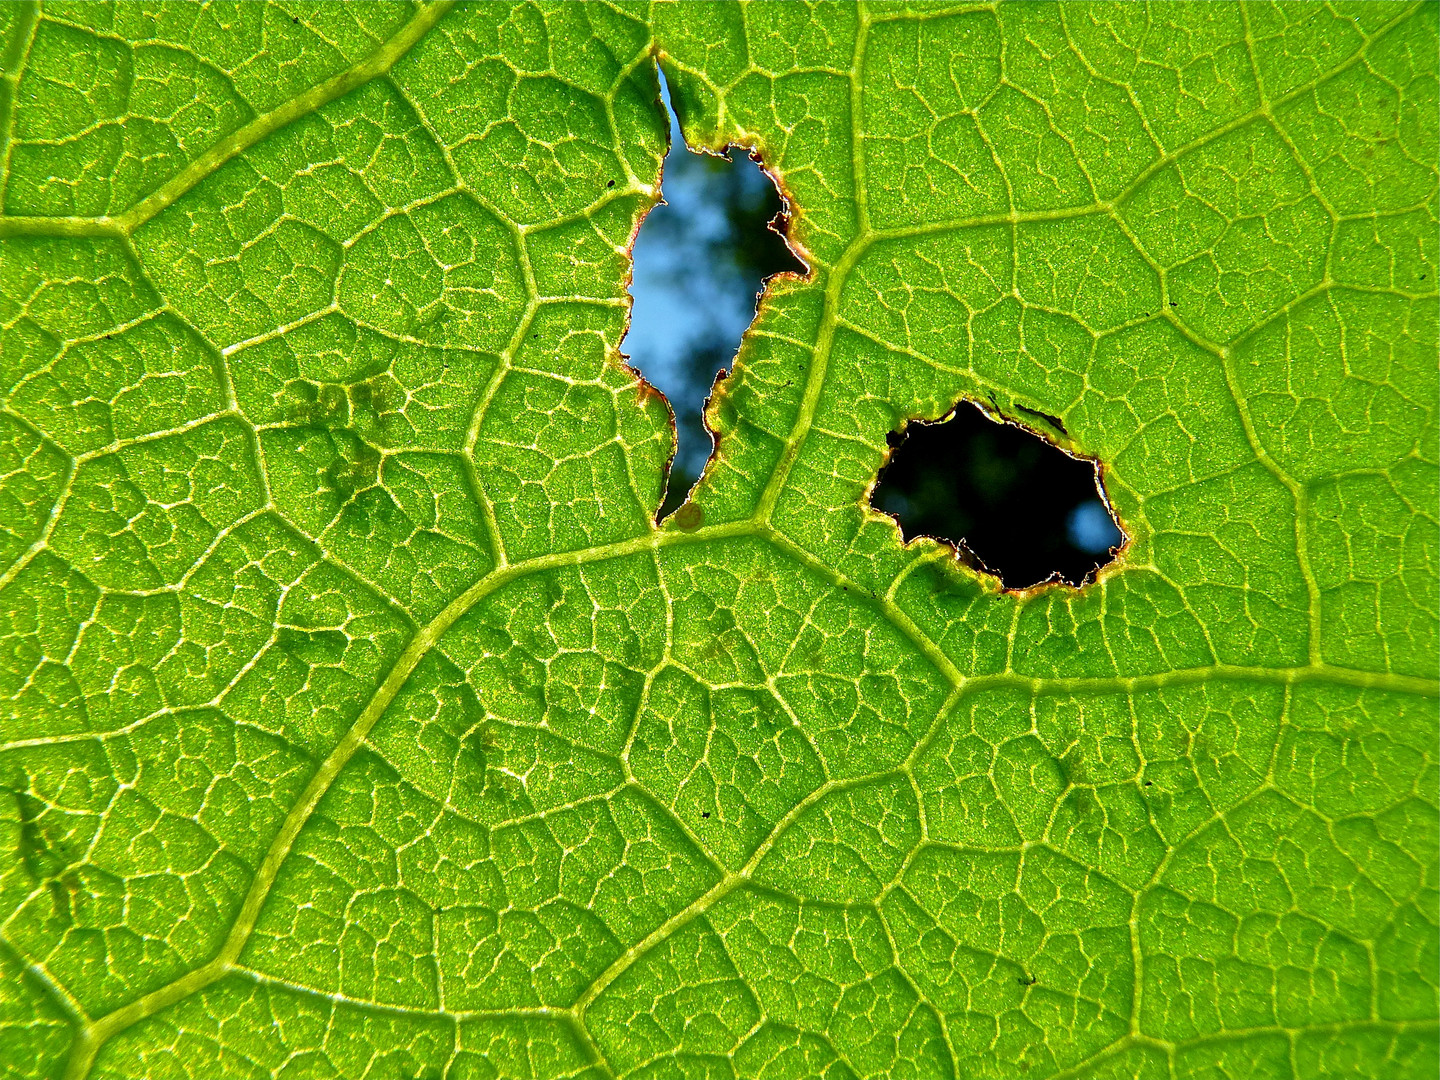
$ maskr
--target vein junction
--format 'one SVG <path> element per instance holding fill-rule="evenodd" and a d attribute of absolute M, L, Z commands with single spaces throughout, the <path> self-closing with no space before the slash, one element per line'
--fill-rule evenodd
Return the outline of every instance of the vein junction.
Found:
<path fill-rule="evenodd" d="M 1339 666 L 1325 615 L 1347 601 L 1318 565 L 1316 502 L 1345 493 L 1271 436 L 1270 396 L 1248 391 L 1255 345 L 1306 305 L 1331 303 L 1337 271 L 1329 265 L 1242 336 L 1208 328 L 1136 210 L 1181 167 L 1320 93 L 1420 9 L 1398 13 L 1334 67 L 1174 144 L 1117 189 L 1059 209 L 1028 209 L 1011 182 L 1003 207 L 915 217 L 867 175 L 898 160 L 862 150 L 885 99 L 861 93 L 876 38 L 925 21 L 861 13 L 845 86 L 851 230 L 825 236 L 813 206 L 816 281 L 781 294 L 742 352 L 720 454 L 698 504 L 712 508 L 710 525 L 649 525 L 667 444 L 657 408 L 614 361 L 629 228 L 656 194 L 625 97 L 649 86 L 649 44 L 634 47 L 593 87 L 567 83 L 573 113 L 558 144 L 522 133 L 514 115 L 557 89 L 522 63 L 472 56 L 448 4 L 424 4 L 349 66 L 244 121 L 115 215 L 0 216 L 0 236 L 33 268 L 9 275 L 3 322 L 42 360 L 6 400 L 28 470 L 53 488 L 0 583 L 63 582 L 85 601 L 62 658 L 78 670 L 89 640 L 153 622 L 154 653 L 134 647 L 119 698 L 82 724 L 25 733 L 0 748 L 28 769 L 41 751 L 114 749 L 177 718 L 250 710 L 245 737 L 272 738 L 292 765 L 224 934 L 191 948 L 177 976 L 101 1009 L 42 959 L 24 919 L 68 887 L 32 872 L 7 947 L 48 984 L 76 1031 L 65 1076 L 89 1075 L 107 1041 L 229 976 L 315 994 L 298 931 L 322 880 L 342 882 L 344 799 L 366 830 L 384 817 L 343 776 L 421 792 L 396 816 L 420 823 L 394 848 L 398 866 L 440 835 L 457 881 L 482 882 L 506 858 L 498 842 L 552 843 L 572 877 L 564 901 L 591 912 L 634 911 L 557 995 L 570 1003 L 488 1007 L 468 971 L 445 970 L 428 998 L 391 1000 L 373 972 L 368 996 L 340 990 L 333 1002 L 458 1021 L 504 1016 L 563 1022 L 592 1063 L 623 1072 L 625 978 L 667 950 L 723 937 L 729 972 L 744 970 L 737 900 L 864 907 L 885 926 L 874 933 L 897 958 L 896 936 L 930 924 L 959 950 L 966 914 L 944 909 L 958 874 L 1013 864 L 1013 894 L 1033 909 L 1027 872 L 1116 909 L 1103 935 L 1078 927 L 1067 964 L 1091 950 L 1129 967 L 1121 1006 L 1080 984 L 1066 998 L 1100 1017 L 1066 1071 L 1143 1049 L 1172 1054 L 1220 1034 L 1184 1034 L 1146 1013 L 1147 903 L 1201 903 L 1181 861 L 1217 853 L 1252 815 L 1291 813 L 1341 851 L 1345 816 L 1296 809 L 1297 771 L 1282 758 L 1343 695 L 1364 722 L 1378 696 L 1438 696 L 1432 677 Z M 1171 488 L 1130 493 L 1178 538 L 1199 528 L 1178 507 L 1198 485 L 1270 501 L 1269 521 L 1294 517 L 1282 571 L 1258 564 L 1247 524 L 1216 530 L 1207 557 L 1238 570 L 1191 587 L 1158 547 L 1078 596 L 1000 597 L 945 566 L 946 552 L 905 548 L 858 508 L 887 420 L 857 355 L 949 385 L 1011 395 L 1010 379 L 926 339 L 915 294 L 996 298 L 955 318 L 966 336 L 1029 290 L 1019 284 L 1021 254 L 990 260 L 985 285 L 930 279 L 987 243 L 1018 252 L 1030 229 L 1073 225 L 1101 274 L 1119 244 L 1155 275 L 1155 295 L 1111 299 L 1116 316 L 1062 287 L 1029 304 L 1023 352 L 1081 327 L 1086 351 L 1118 339 L 1187 349 L 1210 366 L 1193 369 L 1227 425 L 1190 440 L 1230 441 L 1231 458 L 1176 468 Z M 6 200 L 49 197 L 17 186 L 29 141 L 47 145 L 16 119 L 27 66 L 51 35 L 81 31 L 30 9 L 6 66 Z M 933 1014 L 951 1069 L 966 1053 L 955 988 L 897 974 L 894 999 Z M 527 715 L 536 739 L 594 772 L 594 785 L 537 801 L 541 752 L 525 763 L 513 746 Z M 1129 814 L 1121 844 L 1165 849 L 1134 876 L 1087 837 L 1083 816 Z M 1162 741 L 1147 732 L 1169 708 L 1172 761 L 1197 764 L 1162 809 L 1142 810 Z M 455 780 L 401 758 L 443 730 L 453 773 L 468 754 L 484 797 L 466 799 Z M 440 934 L 472 935 L 489 918 L 457 888 L 424 918 Z M 396 936 L 407 926 L 404 889 L 357 888 L 341 923 L 374 900 Z M 1168 399 L 1116 449 L 1140 454 L 1147 430 L 1176 430 L 1196 421 Z M 1146 391 L 1106 386 L 1098 366 L 1077 378 L 1117 408 L 1141 409 Z M 592 880 L 578 868 L 608 828 L 626 853 Z M 164 619 L 228 626 L 197 648 L 177 634 L 166 646 Z M 93 282 L 93 302 L 47 314 L 47 291 Z M 855 866 L 822 883 L 813 867 L 864 837 Z M 253 648 L 231 658 L 221 644 L 246 619 L 262 624 Z M 621 900 L 628 863 L 654 859 L 653 877 Z M 1402 1029 L 1374 1000 L 1347 1023 Z M 756 67 L 713 90 L 739 108 Z M 1253 649 L 1218 641 L 1217 626 L 1253 627 Z M 467 112 L 479 80 L 505 100 Z M 1283 213 L 1298 215 L 1319 183 L 1311 176 Z M 762 1009 L 733 1032 L 738 1045 L 767 1023 Z M 1245 1029 L 1293 1033 L 1318 1027 L 1288 1020 Z M 1382 808 L 1395 813 L 1419 798 L 1419 784 Z M 1211 716 L 1254 716 L 1255 731 Z"/>

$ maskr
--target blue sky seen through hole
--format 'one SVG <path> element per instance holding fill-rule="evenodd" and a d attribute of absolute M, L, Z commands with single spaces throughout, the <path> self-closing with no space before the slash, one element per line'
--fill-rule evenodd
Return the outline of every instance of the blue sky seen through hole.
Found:
<path fill-rule="evenodd" d="M 718 371 L 729 367 L 754 314 L 765 278 L 788 269 L 803 274 L 805 267 L 769 225 L 784 208 L 774 184 L 743 148 L 732 148 L 729 158 L 688 151 L 671 103 L 669 89 L 662 73 L 659 83 L 671 133 L 662 179 L 663 201 L 648 214 L 634 243 L 631 324 L 621 347 L 633 366 L 668 399 L 676 417 L 678 444 L 661 518 L 677 509 L 704 467 L 713 445 L 702 419 L 703 406 Z M 940 426 L 950 442 L 964 434 L 964 446 L 945 447 L 934 461 L 946 460 L 945 472 L 923 481 L 926 492 L 939 495 L 944 510 L 931 498 L 929 523 L 965 530 L 943 538 L 959 541 L 965 533 L 979 533 L 987 563 L 1011 584 L 1001 552 L 1039 546 L 1067 580 L 1077 567 L 1103 564 L 1123 537 L 1090 480 L 1087 488 L 1070 488 L 1069 471 L 1054 466 L 1064 457 L 1027 432 L 1019 444 L 986 436 L 987 420 L 973 433 L 968 415 L 960 414 L 965 423 Z M 877 492 L 876 505 L 894 512 L 909 502 L 895 487 L 893 482 Z M 1017 497 L 1030 504 L 1013 515 Z M 932 427 L 928 437 L 939 437 L 943 431 Z"/>
<path fill-rule="evenodd" d="M 732 149 L 729 159 L 688 151 L 670 103 L 669 88 L 661 75 L 661 89 L 670 124 L 670 149 L 665 160 L 662 184 L 664 202 L 648 214 L 634 243 L 631 325 L 621 347 L 637 370 L 669 400 L 676 415 L 678 446 L 662 517 L 679 505 L 704 466 L 713 445 L 702 421 L 703 405 L 719 369 L 729 367 L 743 335 L 755 316 L 757 297 L 765 278 L 785 270 L 804 272 L 804 265 L 791 253 L 780 235 L 766 227 L 784 208 L 775 186 L 743 148 Z"/>

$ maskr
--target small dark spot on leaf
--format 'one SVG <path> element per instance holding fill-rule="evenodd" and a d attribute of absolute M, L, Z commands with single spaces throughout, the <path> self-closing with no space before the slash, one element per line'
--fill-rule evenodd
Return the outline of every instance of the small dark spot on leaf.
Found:
<path fill-rule="evenodd" d="M 378 484 L 381 461 L 381 454 L 368 444 L 349 437 L 337 440 L 336 453 L 323 475 L 327 489 L 343 503 L 349 503 L 357 494 Z"/>
<path fill-rule="evenodd" d="M 361 415 L 373 425 L 383 420 L 390 412 L 393 382 L 387 378 L 379 376 L 351 385 L 347 388 L 350 402 L 352 422 Z"/>
<path fill-rule="evenodd" d="M 613 179 L 607 182 L 607 188 L 612 188 L 615 186 L 615 182 Z"/>
<path fill-rule="evenodd" d="M 343 658 L 349 641 L 344 632 L 338 629 L 317 629 L 311 630 L 293 627 L 281 627 L 275 642 L 280 650 L 304 664 L 315 666 L 338 664 Z"/>
<path fill-rule="evenodd" d="M 298 17 L 292 17 L 292 23 L 298 25 L 299 21 Z"/>
<path fill-rule="evenodd" d="M 1028 415 L 1044 420 L 1054 428 L 1062 433 L 1068 434 L 1067 430 L 1061 420 L 1057 417 L 1053 415 L 1018 404 L 1015 406 L 1022 412 Z"/>
<path fill-rule="evenodd" d="M 64 879 L 49 880 L 48 885 L 51 896 L 54 913 L 66 925 L 72 924 L 75 916 L 75 906 L 73 902 L 79 889 L 78 882 L 71 877 Z"/>
<path fill-rule="evenodd" d="M 1143 782 L 1145 787 L 1153 786 L 1153 782 L 1147 780 L 1147 781 Z"/>
<path fill-rule="evenodd" d="M 1178 307 L 1178 303 L 1174 301 L 1170 301 L 1168 305 L 1172 308 Z"/>
<path fill-rule="evenodd" d="M 74 853 L 66 844 L 46 835 L 46 831 L 41 822 L 46 806 L 30 792 L 20 790 L 18 783 L 11 793 L 15 798 L 19 826 L 17 852 L 21 864 L 32 880 L 47 882 L 54 897 L 61 897 L 60 882 L 63 874 L 70 894 L 78 891 L 79 887 L 73 873 L 65 873 L 75 859 Z M 64 904 L 56 903 L 57 913 L 65 914 L 69 912 L 68 897 Z"/>
<path fill-rule="evenodd" d="M 687 503 L 674 514 L 677 525 L 681 528 L 687 530 L 698 528 L 704 521 L 704 510 L 694 503 Z"/>
<path fill-rule="evenodd" d="M 1024 986 L 1034 986 L 1038 981 L 1038 977 L 1032 975 L 1017 977 L 1017 984 Z"/>
<path fill-rule="evenodd" d="M 711 816 L 710 812 L 702 812 L 702 819 L 709 819 Z"/>
<path fill-rule="evenodd" d="M 18 817 L 20 824 L 17 854 L 30 877 L 38 880 L 47 876 L 47 871 L 41 867 L 41 856 L 49 853 L 37 823 L 42 807 L 40 801 L 26 792 L 17 790 L 12 793 L 17 804 Z"/>
<path fill-rule="evenodd" d="M 320 427 L 335 430 L 345 427 L 349 422 L 349 404 L 347 388 L 340 384 L 298 381 L 290 385 L 288 395 L 292 403 L 286 410 L 286 417 L 289 422 L 299 425 Z"/>

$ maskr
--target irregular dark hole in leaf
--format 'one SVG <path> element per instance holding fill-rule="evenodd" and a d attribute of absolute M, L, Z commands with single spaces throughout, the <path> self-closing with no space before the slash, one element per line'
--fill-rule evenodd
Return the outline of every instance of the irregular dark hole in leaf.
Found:
<path fill-rule="evenodd" d="M 962 402 L 946 417 L 934 422 L 916 422 L 886 436 L 892 451 L 873 492 L 871 505 L 897 518 L 906 541 L 924 535 L 956 544 L 962 559 L 981 570 L 996 574 L 1006 588 L 1021 589 L 1051 580 L 1079 587 L 1112 559 L 1125 538 L 1111 514 L 1095 462 L 1074 457 L 1020 425 L 996 421 L 974 403 Z"/>
<path fill-rule="evenodd" d="M 715 445 L 703 419 L 704 406 L 716 378 L 736 354 L 742 336 L 755 317 L 757 298 L 766 279 L 783 271 L 808 272 L 785 241 L 786 207 L 773 181 L 744 148 L 730 147 L 725 156 L 688 151 L 671 105 L 669 87 L 661 75 L 661 89 L 670 124 L 670 147 L 665 159 L 662 182 L 664 199 L 645 219 L 633 245 L 632 319 L 622 347 L 631 365 L 668 399 L 675 416 L 677 446 L 657 520 L 663 520 L 681 505 L 703 469 Z"/>

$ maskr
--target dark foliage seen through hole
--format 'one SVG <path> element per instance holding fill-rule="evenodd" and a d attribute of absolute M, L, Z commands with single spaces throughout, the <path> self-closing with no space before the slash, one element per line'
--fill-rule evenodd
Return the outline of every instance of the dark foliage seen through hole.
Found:
<path fill-rule="evenodd" d="M 765 279 L 783 271 L 806 272 L 779 232 L 784 207 L 773 182 L 743 149 L 732 148 L 728 158 L 688 151 L 670 105 L 669 90 L 661 76 L 662 95 L 670 117 L 670 147 L 665 160 L 662 183 L 664 201 L 646 216 L 633 247 L 632 322 L 621 347 L 633 366 L 668 399 L 675 414 L 678 443 L 659 517 L 664 518 L 680 506 L 708 460 L 713 444 L 703 421 L 703 406 L 718 372 L 730 364 L 756 312 L 757 295 Z"/>
<path fill-rule="evenodd" d="M 906 541 L 920 535 L 956 542 L 984 568 L 998 575 L 1005 587 L 1017 589 L 1056 579 L 1079 587 L 1098 567 L 1110 562 L 1124 538 L 1101 497 L 1095 464 L 1077 459 L 1022 427 L 992 420 L 978 407 L 965 401 L 945 421 L 910 423 L 904 434 L 890 433 L 891 457 L 876 486 L 871 504 L 897 518 Z"/>

